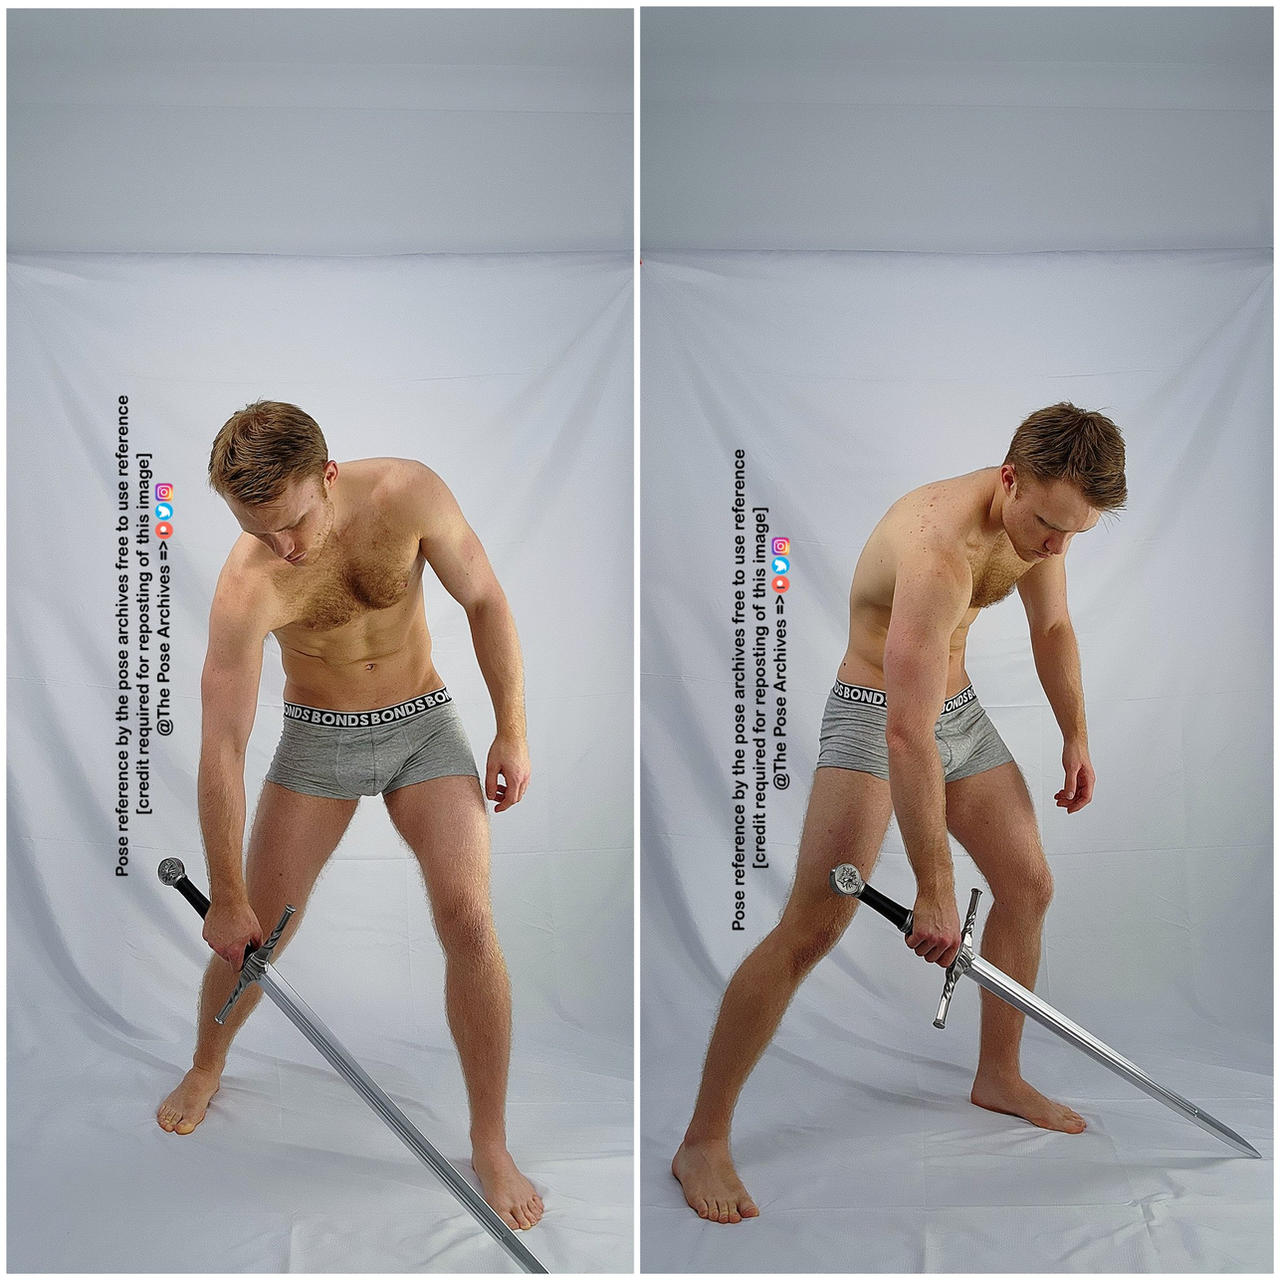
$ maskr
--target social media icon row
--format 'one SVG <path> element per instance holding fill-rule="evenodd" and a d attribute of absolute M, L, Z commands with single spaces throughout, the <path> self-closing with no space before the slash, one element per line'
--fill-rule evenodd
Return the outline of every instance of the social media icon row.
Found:
<path fill-rule="evenodd" d="M 174 487 L 171 483 L 157 482 L 153 489 L 153 495 L 156 501 L 155 514 L 157 521 L 154 531 L 156 537 L 163 540 L 173 536 L 174 530 L 171 521 L 174 515 L 174 507 L 172 501 Z"/>
<path fill-rule="evenodd" d="M 791 545 L 789 537 L 773 537 L 771 545 L 773 558 L 772 563 L 772 570 L 775 575 L 772 582 L 772 589 L 779 594 L 784 593 L 789 589 L 790 584 L 788 576 L 791 567 L 790 558 Z"/>

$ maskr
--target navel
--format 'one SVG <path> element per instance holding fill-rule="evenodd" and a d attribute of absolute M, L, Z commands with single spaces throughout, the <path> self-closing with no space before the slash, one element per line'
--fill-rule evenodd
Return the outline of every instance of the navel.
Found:
<path fill-rule="evenodd" d="M 372 663 L 367 663 L 364 668 L 368 671 L 373 671 L 376 664 Z"/>

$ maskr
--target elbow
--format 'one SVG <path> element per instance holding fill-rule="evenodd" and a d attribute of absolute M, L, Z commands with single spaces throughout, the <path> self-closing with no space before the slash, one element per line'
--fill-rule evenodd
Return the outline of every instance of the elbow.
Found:
<path fill-rule="evenodd" d="M 219 735 L 215 737 L 207 736 L 202 742 L 199 765 L 201 774 L 208 771 L 221 772 L 230 769 L 243 768 L 247 751 L 247 736 Z"/>
<path fill-rule="evenodd" d="M 900 715 L 895 716 L 891 709 L 886 726 L 886 743 L 891 757 L 918 753 L 926 749 L 932 749 L 934 745 L 934 732 L 932 724 L 922 722 L 918 719 Z"/>
<path fill-rule="evenodd" d="M 506 597 L 500 586 L 494 583 L 492 587 L 466 601 L 463 606 L 469 620 L 473 624 L 480 620 L 502 615 L 508 608 Z"/>
<path fill-rule="evenodd" d="M 1030 638 L 1033 645 L 1042 642 L 1051 642 L 1059 638 L 1074 634 L 1070 619 L 1067 615 L 1058 615 L 1046 621 L 1038 621 L 1030 626 Z"/>

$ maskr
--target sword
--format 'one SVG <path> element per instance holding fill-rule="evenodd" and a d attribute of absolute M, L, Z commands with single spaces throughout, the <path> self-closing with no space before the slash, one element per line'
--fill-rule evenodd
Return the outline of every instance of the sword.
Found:
<path fill-rule="evenodd" d="M 221 1025 L 242 993 L 255 982 L 424 1165 L 437 1175 L 463 1206 L 526 1273 L 547 1274 L 547 1270 L 457 1170 L 428 1141 L 396 1105 L 348 1053 L 320 1019 L 272 967 L 269 959 L 296 908 L 287 906 L 267 941 L 255 950 L 246 952 L 236 989 L 214 1020 Z M 186 878 L 184 864 L 174 857 L 161 862 L 157 872 L 162 883 L 175 887 L 203 918 L 211 905 L 203 893 Z"/>
<path fill-rule="evenodd" d="M 934 1027 L 945 1028 L 950 1002 L 959 978 L 965 976 L 1030 1017 L 1132 1084 L 1244 1155 L 1261 1159 L 1261 1154 L 1239 1134 L 1184 1097 L 1156 1082 L 1144 1071 L 973 951 L 973 934 L 981 890 L 973 888 L 964 925 L 960 950 L 947 972 Z M 911 934 L 914 913 L 868 885 L 854 865 L 842 863 L 830 872 L 829 881 L 834 892 L 859 899 L 887 919 L 904 935 Z"/>

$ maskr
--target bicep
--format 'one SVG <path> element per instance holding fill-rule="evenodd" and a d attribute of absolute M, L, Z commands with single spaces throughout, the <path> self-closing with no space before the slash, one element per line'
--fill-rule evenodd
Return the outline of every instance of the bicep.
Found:
<path fill-rule="evenodd" d="M 202 741 L 206 748 L 244 750 L 254 723 L 263 659 L 263 643 L 267 634 L 259 611 L 220 584 L 210 615 L 209 640 L 201 681 L 202 711 Z"/>
<path fill-rule="evenodd" d="M 422 467 L 425 476 L 420 479 L 420 498 L 423 508 L 423 532 L 419 548 L 447 592 L 467 610 L 483 602 L 499 590 L 490 562 L 478 537 L 466 520 L 455 498 L 441 479 L 427 468 Z"/>
<path fill-rule="evenodd" d="M 889 732 L 931 732 L 945 698 L 951 638 L 961 622 L 968 603 L 971 586 L 967 578 L 967 566 L 933 559 L 905 563 L 898 572 L 884 657 Z"/>
<path fill-rule="evenodd" d="M 1043 633 L 1060 624 L 1069 622 L 1064 555 L 1058 555 L 1042 560 L 1019 579 L 1017 586 L 1027 617 L 1029 629 L 1033 635 Z"/>

